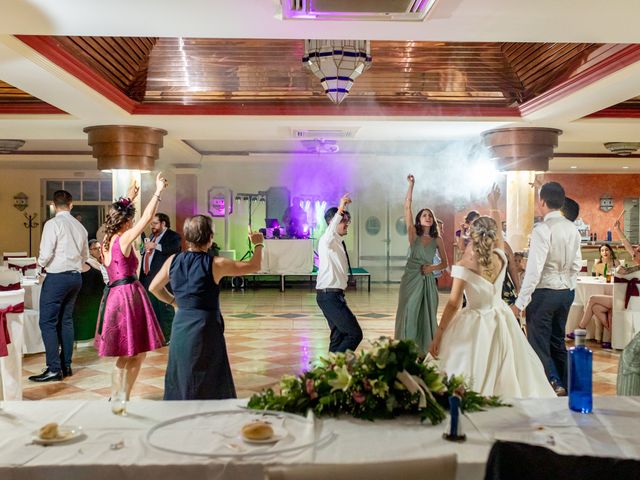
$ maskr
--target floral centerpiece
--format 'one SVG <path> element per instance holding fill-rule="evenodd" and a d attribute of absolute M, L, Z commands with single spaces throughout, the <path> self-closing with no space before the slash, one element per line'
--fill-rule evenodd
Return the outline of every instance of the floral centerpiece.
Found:
<path fill-rule="evenodd" d="M 461 410 L 466 411 L 477 411 L 489 406 L 499 406 L 506 405 L 497 397 L 484 397 L 469 389 L 462 376 L 449 376 L 439 371 L 435 364 L 420 362 L 418 346 L 412 341 L 382 338 L 372 343 L 372 347 L 357 354 L 351 352 L 330 354 L 325 358 L 321 358 L 319 365 L 298 376 L 285 376 L 280 380 L 280 394 L 270 388 L 251 397 L 248 403 L 248 408 L 273 410 L 304 414 L 310 408 L 317 415 L 330 415 L 347 414 L 367 420 L 392 418 L 401 414 L 416 414 L 436 425 L 445 419 L 450 395 L 455 393 L 461 397 Z"/>

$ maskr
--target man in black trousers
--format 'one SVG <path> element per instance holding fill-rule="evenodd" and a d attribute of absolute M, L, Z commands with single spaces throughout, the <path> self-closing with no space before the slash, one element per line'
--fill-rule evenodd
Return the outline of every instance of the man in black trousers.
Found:
<path fill-rule="evenodd" d="M 64 190 L 54 191 L 53 202 L 56 215 L 44 224 L 38 260 L 39 271 L 46 268 L 46 276 L 43 283 L 39 306 L 40 311 L 39 324 L 45 348 L 46 368 L 41 374 L 30 376 L 29 381 L 40 382 L 58 381 L 73 374 L 71 367 L 74 338 L 73 313 L 75 302 L 82 285 L 81 270 L 89 255 L 87 231 L 79 221 L 70 214 L 72 207 L 72 195 Z"/>
<path fill-rule="evenodd" d="M 181 251 L 181 236 L 170 228 L 170 219 L 165 213 L 157 213 L 150 224 L 151 233 L 149 238 L 142 237 L 144 242 L 142 253 L 142 258 L 139 277 L 140 281 L 147 291 L 153 308 L 162 330 L 166 342 L 170 342 L 171 331 L 174 314 L 173 307 L 160 301 L 148 290 L 151 282 L 169 257 Z"/>
<path fill-rule="evenodd" d="M 325 220 L 328 225 L 327 229 L 320 239 L 318 244 L 319 266 L 316 285 L 317 293 L 317 302 L 327 320 L 331 332 L 329 352 L 344 352 L 348 350 L 355 351 L 364 336 L 355 316 L 348 307 L 345 298 L 344 292 L 347 286 L 351 270 L 348 254 L 342 237 L 346 236 L 350 222 L 350 214 L 344 209 L 351 201 L 348 193 L 341 198 L 340 206 L 328 209 L 325 214 Z"/>
<path fill-rule="evenodd" d="M 526 307 L 526 322 L 529 342 L 539 357 L 552 387 L 558 396 L 566 396 L 567 378 L 565 338 L 565 327 L 569 311 L 574 298 L 578 272 L 581 268 L 580 234 L 573 222 L 563 216 L 560 210 L 565 204 L 565 191 L 558 182 L 548 182 L 541 187 L 539 195 L 539 207 L 544 216 L 544 221 L 536 225 L 532 233 L 527 264 L 520 292 L 512 309 L 517 318 Z"/>

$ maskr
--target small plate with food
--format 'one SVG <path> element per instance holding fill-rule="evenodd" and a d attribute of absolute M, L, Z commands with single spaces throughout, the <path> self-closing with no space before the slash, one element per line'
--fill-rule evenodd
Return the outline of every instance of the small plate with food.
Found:
<path fill-rule="evenodd" d="M 288 434 L 287 430 L 281 425 L 277 425 L 265 420 L 254 420 L 242 426 L 241 431 L 241 437 L 244 442 L 255 444 L 268 444 L 275 443 L 285 438 Z"/>
<path fill-rule="evenodd" d="M 33 443 L 41 445 L 49 445 L 67 442 L 82 435 L 82 429 L 80 426 L 64 425 L 60 425 L 56 423 L 48 423 L 42 427 L 37 431 L 33 433 Z"/>

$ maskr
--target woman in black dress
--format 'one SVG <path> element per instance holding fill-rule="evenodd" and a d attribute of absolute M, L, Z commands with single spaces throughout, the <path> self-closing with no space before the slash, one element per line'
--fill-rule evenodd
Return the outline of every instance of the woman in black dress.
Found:
<path fill-rule="evenodd" d="M 260 270 L 263 241 L 261 233 L 250 233 L 250 238 L 256 249 L 250 262 L 237 262 L 221 257 L 211 258 L 207 253 L 213 241 L 212 218 L 201 215 L 197 215 L 185 220 L 183 234 L 188 249 L 169 258 L 151 283 L 150 290 L 158 299 L 175 307 L 176 314 L 173 322 L 168 364 L 165 379 L 164 400 L 223 399 L 236 397 L 224 336 L 224 325 L 219 303 L 219 282 L 225 276 L 236 276 L 249 274 Z M 170 281 L 173 295 L 167 291 L 166 286 Z"/>

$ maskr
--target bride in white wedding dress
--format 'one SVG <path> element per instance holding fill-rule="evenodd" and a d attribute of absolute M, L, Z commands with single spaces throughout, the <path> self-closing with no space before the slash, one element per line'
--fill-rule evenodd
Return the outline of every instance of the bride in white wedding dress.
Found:
<path fill-rule="evenodd" d="M 521 330 L 513 313 L 501 297 L 502 287 L 507 265 L 507 258 L 502 249 L 502 236 L 495 221 L 489 217 L 478 217 L 471 226 L 471 241 L 459 263 L 452 267 L 453 284 L 450 296 L 429 351 L 446 374 L 461 374 L 470 381 L 472 388 L 484 395 L 497 395 L 507 398 L 556 397 L 547 379 L 542 364 Z M 460 310 L 464 291 L 467 301 L 466 307 Z"/>

